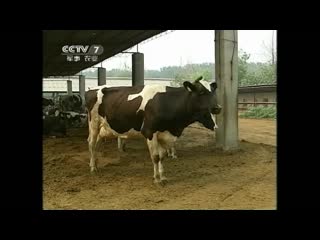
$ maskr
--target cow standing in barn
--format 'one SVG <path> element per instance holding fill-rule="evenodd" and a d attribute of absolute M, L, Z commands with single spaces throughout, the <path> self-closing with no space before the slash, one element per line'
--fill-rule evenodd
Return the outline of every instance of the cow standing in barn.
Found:
<path fill-rule="evenodd" d="M 215 126 L 213 115 L 220 113 L 221 107 L 217 104 L 216 93 L 217 84 L 201 81 L 202 76 L 192 83 L 188 81 L 183 82 L 183 87 L 177 88 L 158 85 L 152 85 L 128 87 L 113 87 L 109 88 L 105 87 L 87 91 L 85 95 L 88 114 L 89 134 L 88 138 L 90 154 L 90 168 L 92 172 L 97 171 L 96 154 L 96 149 L 102 137 L 111 136 L 125 136 L 128 131 L 132 129 L 139 131 L 146 138 L 150 156 L 154 165 L 154 181 L 157 183 L 166 181 L 164 174 L 163 160 L 168 150 L 172 149 L 174 143 L 186 127 L 195 122 L 199 122 L 209 129 L 213 131 Z"/>
<path fill-rule="evenodd" d="M 49 111 L 51 111 L 54 107 L 54 103 L 52 99 L 49 99 L 43 98 L 42 103 L 42 110 L 44 115 L 49 115 Z"/>
<path fill-rule="evenodd" d="M 53 100 L 49 99 L 43 98 L 43 135 L 48 136 L 66 136 L 66 129 L 70 127 L 78 127 L 85 126 L 87 122 L 87 115 L 81 113 L 83 110 L 82 97 L 78 94 L 73 94 L 75 95 L 59 96 L 59 101 L 56 101 L 56 105 Z"/>
<path fill-rule="evenodd" d="M 125 151 L 126 141 L 125 141 L 128 137 L 128 135 L 127 134 L 124 134 L 120 135 L 112 135 L 116 137 L 117 137 L 118 144 L 118 148 L 120 152 L 124 152 Z M 88 89 L 91 91 L 95 91 L 97 95 L 99 92 L 102 88 L 107 88 L 111 86 L 105 85 L 101 85 L 96 87 L 90 88 Z M 87 140 L 89 143 L 90 133 L 90 128 L 89 117 L 87 116 L 88 125 L 89 129 L 89 135 Z M 89 99 L 85 97 L 86 104 Z M 88 116 L 88 108 L 86 107 L 85 106 Z M 90 99 L 92 96 L 93 95 L 90 95 Z M 87 94 L 86 96 L 88 96 Z"/>
<path fill-rule="evenodd" d="M 79 94 L 72 94 L 74 95 L 70 95 L 60 96 L 59 101 L 59 105 L 58 109 L 60 110 L 60 115 L 67 123 L 68 127 L 74 127 L 85 126 L 87 121 L 86 120 L 87 116 L 83 113 L 85 112 L 83 103 L 82 98 Z"/>
<path fill-rule="evenodd" d="M 52 99 L 49 99 L 43 98 L 42 105 L 43 103 L 43 107 L 46 107 L 51 105 L 52 107 L 54 104 L 54 103 Z"/>
<path fill-rule="evenodd" d="M 82 112 L 83 110 L 82 98 L 81 97 L 79 94 L 72 94 L 74 95 L 70 95 L 60 96 L 59 101 L 59 106 L 62 112 L 63 111 L 69 111 Z"/>

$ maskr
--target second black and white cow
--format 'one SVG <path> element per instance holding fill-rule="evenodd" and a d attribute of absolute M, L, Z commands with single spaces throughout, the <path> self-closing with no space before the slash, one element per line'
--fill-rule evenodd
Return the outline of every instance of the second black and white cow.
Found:
<path fill-rule="evenodd" d="M 82 104 L 82 99 L 80 95 L 78 94 L 74 94 L 72 95 L 68 95 L 60 96 L 59 101 L 59 108 L 63 111 L 69 111 L 82 112 L 83 109 Z"/>
<path fill-rule="evenodd" d="M 214 115 L 220 113 L 221 107 L 217 104 L 216 93 L 217 84 L 204 81 L 200 81 L 202 76 L 192 83 L 188 81 L 183 82 L 183 87 L 176 88 L 159 85 L 152 85 L 129 87 L 104 87 L 87 91 L 85 96 L 86 100 L 86 106 L 88 113 L 89 135 L 88 139 L 91 158 L 90 159 L 90 167 L 92 172 L 97 170 L 96 155 L 96 149 L 102 137 L 111 136 L 126 136 L 127 132 L 133 129 L 140 132 L 146 138 L 150 156 L 154 165 L 154 178 L 155 182 L 161 182 L 166 180 L 164 173 L 163 162 L 168 150 L 172 149 L 174 143 L 186 127 L 195 122 L 199 122 L 205 127 L 211 130 L 215 129 Z"/>
<path fill-rule="evenodd" d="M 54 105 L 54 103 L 52 99 L 41 98 L 43 99 L 42 103 L 43 107 L 52 106 Z"/>

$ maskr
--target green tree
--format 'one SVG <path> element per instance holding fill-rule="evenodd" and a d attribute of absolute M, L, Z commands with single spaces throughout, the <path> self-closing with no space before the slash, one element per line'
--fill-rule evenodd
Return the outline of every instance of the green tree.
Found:
<path fill-rule="evenodd" d="M 174 74 L 174 79 L 171 84 L 173 86 L 182 86 L 184 81 L 193 81 L 199 77 L 199 76 L 203 76 L 204 80 L 206 81 L 210 81 L 213 79 L 214 69 L 214 64 L 210 63 L 204 63 L 202 64 L 188 64 L 184 66 L 179 67 L 174 70 L 176 70 Z"/>
<path fill-rule="evenodd" d="M 249 81 L 248 76 L 248 61 L 250 57 L 250 55 L 245 52 L 241 50 L 239 51 L 238 64 L 238 76 L 239 84 L 240 86 L 247 85 L 248 81 Z"/>

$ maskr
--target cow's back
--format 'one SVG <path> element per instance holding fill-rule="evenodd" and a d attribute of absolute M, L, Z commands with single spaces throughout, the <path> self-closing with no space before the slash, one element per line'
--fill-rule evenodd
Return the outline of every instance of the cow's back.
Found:
<path fill-rule="evenodd" d="M 142 97 L 138 97 L 131 100 L 127 100 L 129 95 L 136 94 L 142 91 L 143 86 L 136 86 L 134 87 L 113 87 L 109 88 L 105 87 L 98 89 L 93 89 L 86 92 L 85 97 L 85 105 L 88 112 L 89 122 L 91 118 L 91 114 L 97 114 L 91 110 L 97 105 L 98 109 L 97 115 L 98 113 L 102 118 L 106 118 L 109 125 L 112 129 L 119 133 L 123 133 L 128 131 L 132 128 L 139 131 L 141 127 L 143 116 L 143 112 L 137 112 L 142 100 Z"/>
<path fill-rule="evenodd" d="M 102 102 L 99 107 L 98 110 L 99 115 L 107 119 L 110 126 L 114 130 L 119 133 L 123 133 L 128 131 L 133 128 L 138 131 L 140 131 L 143 119 L 143 111 L 137 111 L 142 101 L 141 95 L 129 101 L 127 96 L 141 92 L 143 86 L 137 86 L 135 87 L 127 87 L 105 88 L 102 91 L 103 95 Z"/>

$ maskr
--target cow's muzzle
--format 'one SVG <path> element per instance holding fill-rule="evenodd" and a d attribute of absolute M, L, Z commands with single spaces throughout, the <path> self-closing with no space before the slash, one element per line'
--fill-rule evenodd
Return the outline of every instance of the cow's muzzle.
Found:
<path fill-rule="evenodd" d="M 212 109 L 211 112 L 213 114 L 219 114 L 221 111 L 222 107 L 219 105 L 218 105 Z"/>

